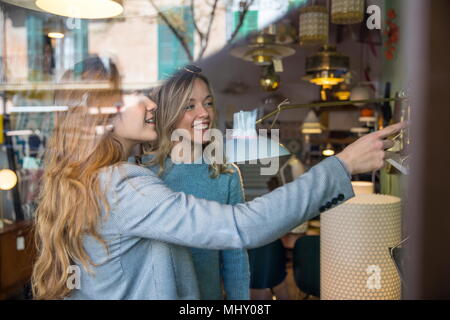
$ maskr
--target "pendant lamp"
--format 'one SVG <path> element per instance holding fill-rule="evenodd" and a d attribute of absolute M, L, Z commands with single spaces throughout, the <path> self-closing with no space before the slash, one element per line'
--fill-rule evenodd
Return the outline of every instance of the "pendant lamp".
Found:
<path fill-rule="evenodd" d="M 36 0 L 36 6 L 46 12 L 62 16 L 85 19 L 102 19 L 111 18 L 120 15 L 124 9 L 122 4 L 122 0 L 45 0 Z"/>
<path fill-rule="evenodd" d="M 326 7 L 313 5 L 313 6 L 304 7 L 300 10 L 299 21 L 299 33 L 300 45 L 322 45 L 327 43 L 328 41 L 329 24 L 328 21 L 328 11 Z"/>
<path fill-rule="evenodd" d="M 361 23 L 364 18 L 364 0 L 332 0 L 331 11 L 331 19 L 332 23 L 337 24 L 352 24 Z"/>

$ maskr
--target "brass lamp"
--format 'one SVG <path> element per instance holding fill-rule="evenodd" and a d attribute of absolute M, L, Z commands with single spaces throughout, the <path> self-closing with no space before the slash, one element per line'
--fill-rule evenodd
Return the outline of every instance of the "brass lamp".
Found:
<path fill-rule="evenodd" d="M 306 70 L 307 76 L 303 77 L 303 79 L 317 85 L 324 86 L 326 89 L 345 81 L 344 75 L 348 72 L 349 66 L 349 58 L 337 52 L 335 46 L 325 45 L 314 55 L 306 59 Z"/>
<path fill-rule="evenodd" d="M 235 57 L 248 61 L 255 63 L 257 65 L 263 66 L 267 66 L 271 64 L 275 60 L 280 60 L 283 58 L 294 54 L 295 50 L 289 47 L 278 44 L 275 41 L 275 35 L 264 33 L 266 34 L 258 34 L 249 38 L 249 44 L 245 46 L 238 47 L 231 49 L 230 54 Z"/>
<path fill-rule="evenodd" d="M 265 91 L 272 92 L 270 91 L 275 91 L 279 88 L 280 84 L 280 77 L 279 75 L 275 73 L 273 64 L 270 64 L 272 65 L 262 67 L 262 74 L 260 78 L 260 87 Z"/>

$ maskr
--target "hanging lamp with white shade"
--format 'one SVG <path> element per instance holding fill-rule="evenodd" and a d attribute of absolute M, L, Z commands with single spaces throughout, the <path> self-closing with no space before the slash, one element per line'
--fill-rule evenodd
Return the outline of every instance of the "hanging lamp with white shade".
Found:
<path fill-rule="evenodd" d="M 314 110 L 311 110 L 308 114 L 300 128 L 301 132 L 306 135 L 311 134 L 322 134 L 323 130 L 325 129 L 323 125 L 320 122 Z"/>
<path fill-rule="evenodd" d="M 51 0 L 36 0 L 35 5 L 43 11 L 57 15 L 75 18 L 88 19 L 102 19 L 111 18 L 119 15 L 124 11 L 122 0 L 57 0 L 59 1 Z"/>

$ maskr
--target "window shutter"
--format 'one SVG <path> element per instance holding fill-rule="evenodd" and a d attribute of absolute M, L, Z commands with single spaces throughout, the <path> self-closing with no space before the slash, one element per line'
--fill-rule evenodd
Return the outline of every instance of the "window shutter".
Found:
<path fill-rule="evenodd" d="M 33 14 L 29 14 L 26 18 L 27 42 L 27 49 L 28 53 L 27 57 L 28 61 L 28 77 L 29 81 L 38 81 L 42 80 L 43 76 L 43 60 L 42 58 L 44 50 L 43 19 Z"/>
<path fill-rule="evenodd" d="M 238 33 L 237 37 L 245 37 L 251 32 L 258 30 L 258 12 L 257 10 L 253 10 L 251 11 L 247 11 L 247 13 L 245 17 L 241 27 Z M 234 12 L 234 30 L 236 29 L 239 23 L 240 19 L 240 13 L 241 12 L 238 11 Z"/>
<path fill-rule="evenodd" d="M 167 25 L 161 20 L 158 25 L 158 79 L 164 79 L 169 77 L 181 67 L 189 63 L 189 59 L 188 56 L 180 42 Z M 186 37 L 191 54 L 193 54 L 194 44 L 194 29 L 192 21 L 192 16 L 190 10 L 186 7 L 184 8 L 179 8 L 171 9 L 179 12 L 183 15 L 183 19 L 186 24 L 186 29 L 184 36 Z"/>
<path fill-rule="evenodd" d="M 73 31 L 73 35 L 74 49 L 73 53 L 75 58 L 73 59 L 75 64 L 87 58 L 88 54 L 88 23 L 86 20 L 80 19 L 79 28 L 75 28 Z M 83 70 L 83 66 L 79 63 L 74 71 L 75 76 L 80 75 Z"/>

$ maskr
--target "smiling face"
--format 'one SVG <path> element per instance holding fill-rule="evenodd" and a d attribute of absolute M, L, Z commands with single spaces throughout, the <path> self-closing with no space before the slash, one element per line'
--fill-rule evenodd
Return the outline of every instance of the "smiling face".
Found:
<path fill-rule="evenodd" d="M 121 141 L 125 146 L 125 148 L 131 148 L 139 143 L 151 141 L 155 141 L 158 136 L 155 127 L 155 123 L 154 112 L 157 108 L 156 104 L 147 97 L 141 94 L 133 94 L 131 95 L 125 95 L 123 99 L 124 104 L 119 113 L 114 117 L 113 121 L 114 133 Z"/>
<path fill-rule="evenodd" d="M 176 123 L 176 129 L 183 129 L 188 131 L 191 141 L 197 144 L 204 144 L 209 140 L 205 133 L 212 125 L 215 119 L 214 101 L 207 84 L 202 79 L 196 78 L 192 90 L 188 103 L 188 105 L 184 106 L 184 110 Z"/>

